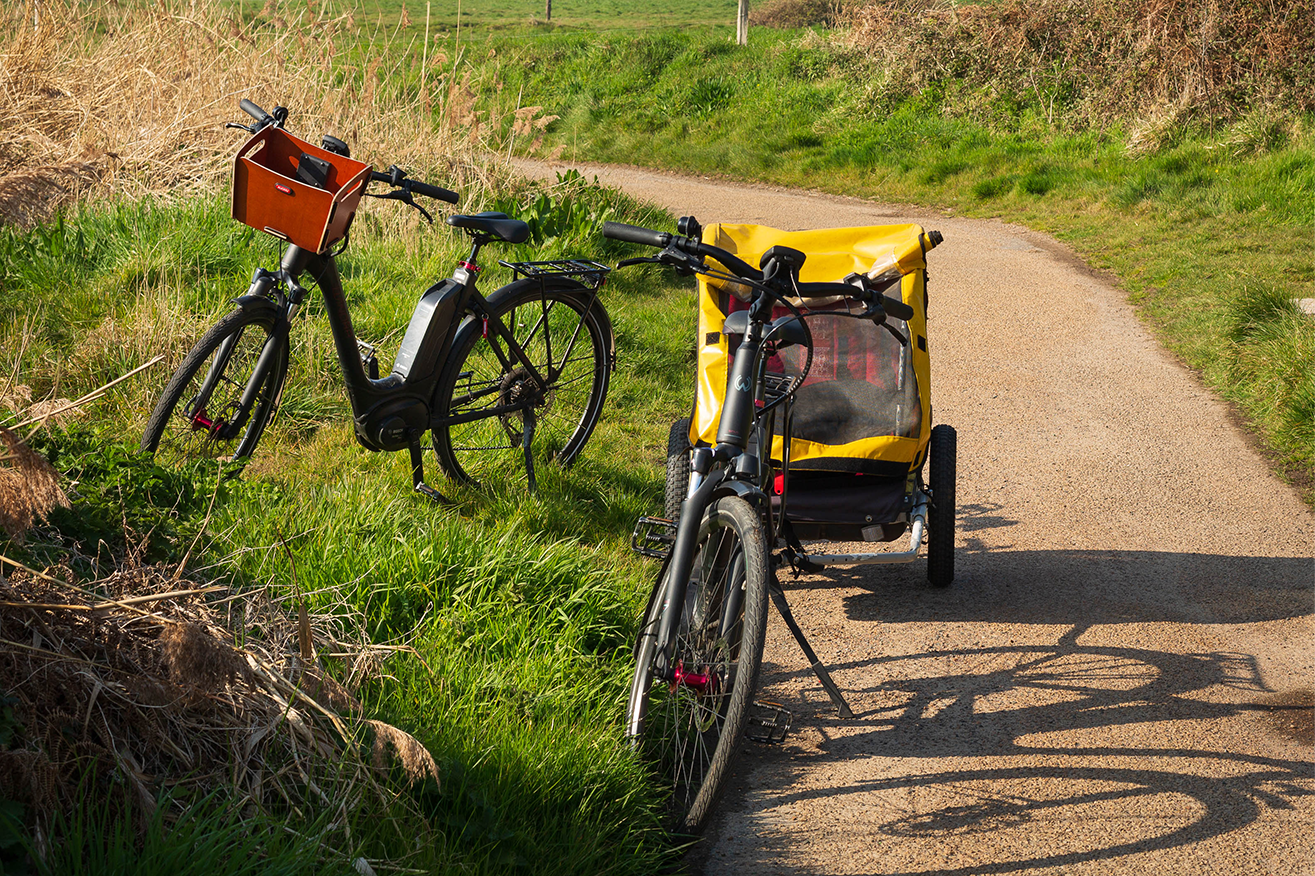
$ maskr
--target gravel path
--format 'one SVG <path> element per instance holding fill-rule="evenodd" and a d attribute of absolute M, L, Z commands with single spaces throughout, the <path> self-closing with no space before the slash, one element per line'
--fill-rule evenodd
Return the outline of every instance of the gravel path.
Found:
<path fill-rule="evenodd" d="M 945 243 L 928 256 L 935 419 L 958 428 L 958 578 L 947 592 L 926 589 L 924 566 L 833 568 L 786 585 L 793 611 L 858 715 L 841 721 L 774 610 L 764 660 L 763 693 L 793 711 L 795 728 L 780 747 L 746 744 L 715 820 L 687 863 L 694 872 L 762 874 L 1315 874 L 1312 716 L 1315 520 L 1293 491 L 1272 477 L 1223 406 L 1149 336 L 1117 289 L 1053 240 L 1004 223 L 918 215 L 904 207 L 612 167 L 584 166 L 585 175 L 702 221 L 747 221 L 794 229 L 915 221 L 945 233 Z M 540 176 L 564 168 L 525 165 Z"/>

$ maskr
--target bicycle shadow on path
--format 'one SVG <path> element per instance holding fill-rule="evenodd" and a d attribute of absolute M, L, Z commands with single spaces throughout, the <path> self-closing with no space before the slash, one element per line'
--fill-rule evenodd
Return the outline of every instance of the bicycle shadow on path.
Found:
<path fill-rule="evenodd" d="M 688 858 L 694 872 L 814 873 L 953 874 L 1049 872 L 1200 872 L 1231 864 L 1211 861 L 1220 845 L 1245 847 L 1262 872 L 1303 872 L 1311 857 L 1306 841 L 1315 787 L 1311 758 L 1311 691 L 1272 690 L 1255 655 L 1207 647 L 1211 625 L 1290 623 L 1311 614 L 1312 560 L 1280 557 L 1235 557 L 1138 551 L 976 551 L 969 529 L 959 577 L 948 591 L 927 590 L 922 566 L 833 569 L 785 585 L 797 615 L 858 717 L 841 721 L 791 639 L 774 618 L 762 680 L 763 695 L 782 702 L 795 714 L 794 736 L 779 748 L 746 744 L 705 845 Z M 1162 636 L 1169 629 L 1190 632 L 1186 639 Z"/>

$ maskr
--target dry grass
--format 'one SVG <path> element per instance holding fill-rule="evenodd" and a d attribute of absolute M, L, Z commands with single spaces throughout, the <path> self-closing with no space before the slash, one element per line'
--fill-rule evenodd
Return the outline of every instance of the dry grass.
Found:
<path fill-rule="evenodd" d="M 178 579 L 176 569 L 149 565 L 120 569 L 106 579 L 78 587 L 67 569 L 42 573 L 0 560 L 0 615 L 0 678 L 19 726 L 21 743 L 0 752 L 0 796 L 23 803 L 38 818 L 70 805 L 91 777 L 107 801 L 124 799 L 111 788 L 115 775 L 129 783 L 132 814 L 142 820 L 153 813 L 164 787 L 177 799 L 223 787 L 237 809 L 302 813 L 355 807 L 364 791 L 391 800 L 385 780 L 395 762 L 407 781 L 439 780 L 434 760 L 416 739 L 383 722 L 362 720 L 356 698 L 296 652 L 300 624 L 263 590 L 219 599 L 226 586 Z M 351 617 L 338 613 L 309 619 L 309 634 L 322 649 L 377 668 L 381 656 Z M 259 640 L 235 645 L 232 628 L 258 631 Z M 109 597 L 94 596 L 91 587 L 113 594 Z"/>
<path fill-rule="evenodd" d="M 847 3 L 843 0 L 769 0 L 753 7 L 750 12 L 750 25 L 774 28 L 832 27 L 845 16 Z"/>
<path fill-rule="evenodd" d="M 440 52 L 431 57 L 421 93 L 405 95 L 382 84 L 394 76 L 382 48 L 372 52 L 362 76 L 356 62 L 344 64 L 345 46 L 362 40 L 352 16 L 326 17 L 326 4 L 269 2 L 256 22 L 244 25 L 217 3 L 162 0 L 158 3 L 42 2 L 35 22 L 29 4 L 6 4 L 0 12 L 0 221 L 27 225 L 48 217 L 58 208 L 92 197 L 175 197 L 224 188 L 241 134 L 222 127 L 229 120 L 248 121 L 236 105 L 245 96 L 270 109 L 277 103 L 293 110 L 288 129 L 313 139 L 325 131 L 347 140 L 363 160 L 422 170 L 467 193 L 485 189 L 507 171 L 477 156 L 481 133 L 470 87 L 454 74 L 455 64 Z"/>
<path fill-rule="evenodd" d="M 851 29 L 847 40 L 890 72 L 891 77 L 914 91 L 937 82 L 957 81 L 1006 93 L 1029 92 L 1042 107 L 1063 106 L 1085 123 L 1111 116 L 1147 119 L 1140 136 L 1154 138 L 1158 129 L 1184 115 L 1211 121 L 1257 104 L 1304 112 L 1315 110 L 1315 0 L 1278 0 L 1262 3 L 1240 0 L 1017 0 L 980 4 L 935 0 L 877 0 L 851 10 L 845 22 Z"/>
<path fill-rule="evenodd" d="M 44 519 L 56 507 L 69 507 L 69 500 L 59 483 L 58 474 L 42 456 L 31 449 L 11 430 L 0 427 L 0 530 L 17 542 L 37 522 Z"/>

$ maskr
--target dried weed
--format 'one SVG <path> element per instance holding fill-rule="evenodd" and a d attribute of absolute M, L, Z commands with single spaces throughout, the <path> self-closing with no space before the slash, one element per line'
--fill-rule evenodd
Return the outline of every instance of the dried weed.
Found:
<path fill-rule="evenodd" d="M 236 805 L 268 810 L 294 805 L 339 809 L 358 805 L 363 791 L 392 800 L 380 782 L 380 769 L 396 758 L 407 781 L 439 780 L 438 767 L 423 745 L 409 735 L 380 721 L 361 721 L 359 701 L 319 665 L 308 665 L 294 653 L 298 624 L 263 589 L 211 601 L 222 587 L 178 580 L 175 569 L 154 565 L 120 569 L 93 587 L 121 595 L 107 599 L 67 581 L 72 573 L 40 573 L 0 561 L 0 615 L 0 687 L 7 691 L 19 732 L 8 750 L 0 751 L 0 793 L 25 805 L 39 819 L 70 805 L 88 780 L 125 814 L 148 815 L 166 785 L 175 797 L 223 789 Z M 378 648 L 365 642 L 362 617 L 317 615 L 311 625 L 325 650 L 349 658 Z M 127 801 L 112 788 L 116 776 L 126 780 L 132 791 Z M 229 630 L 238 624 L 246 633 L 240 648 Z"/>
<path fill-rule="evenodd" d="M 1112 116 L 1152 120 L 1136 148 L 1144 148 L 1156 118 L 1170 112 L 1207 120 L 1235 117 L 1258 103 L 1306 113 L 1315 110 L 1315 0 L 1280 0 L 1259 4 L 1243 0 L 1218 0 L 1208 3 L 1171 0 L 1007 0 L 998 3 L 962 4 L 947 0 L 879 0 L 851 9 L 841 22 L 849 28 L 842 42 L 862 51 L 908 90 L 954 81 L 1007 93 L 1027 92 L 1052 112 L 1058 103 L 1079 122 L 1098 123 Z"/>
<path fill-rule="evenodd" d="M 156 4 L 112 3 L 41 4 L 36 24 L 26 3 L 0 9 L 0 221 L 28 226 L 89 195 L 170 198 L 225 188 L 240 138 L 222 125 L 242 117 L 236 102 L 246 96 L 270 109 L 277 103 L 291 108 L 290 130 L 312 139 L 324 131 L 346 139 L 363 160 L 409 167 L 477 198 L 509 171 L 478 157 L 480 126 L 468 80 L 438 79 L 423 98 L 402 95 L 391 87 L 383 54 L 376 54 L 363 72 L 340 61 L 339 34 L 356 39 L 354 17 L 309 14 L 304 6 L 284 19 L 279 2 L 269 2 L 259 17 L 244 23 L 218 0 L 161 0 Z M 441 110 L 442 122 L 431 122 L 430 110 Z"/>
<path fill-rule="evenodd" d="M 41 455 L 29 447 L 11 430 L 0 427 L 0 527 L 12 540 L 19 541 L 36 522 L 44 520 L 55 507 L 69 507 L 69 500 L 59 483 L 59 475 Z"/>

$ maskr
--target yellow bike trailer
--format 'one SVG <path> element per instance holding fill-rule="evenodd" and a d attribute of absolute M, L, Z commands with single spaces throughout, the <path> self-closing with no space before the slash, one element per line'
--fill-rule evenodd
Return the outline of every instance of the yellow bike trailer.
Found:
<path fill-rule="evenodd" d="M 940 241 L 940 235 L 909 224 L 786 232 L 762 225 L 712 224 L 702 227 L 702 242 L 722 248 L 753 265 L 771 246 L 784 245 L 808 254 L 799 276 L 801 282 L 842 282 L 880 288 L 885 296 L 904 302 L 913 312 L 905 321 L 889 316 L 883 326 L 864 319 L 826 317 L 853 311 L 856 301 L 837 297 L 793 301 L 806 316 L 813 342 L 811 365 L 785 416 L 776 420 L 769 456 L 776 474 L 772 500 L 783 522 L 782 531 L 793 540 L 890 542 L 909 532 L 911 541 L 908 551 L 852 554 L 803 554 L 803 558 L 818 565 L 909 562 L 916 557 L 924 535 L 928 503 L 921 472 L 934 444 L 932 470 L 947 508 L 954 509 L 954 431 L 946 425 L 932 429 L 930 354 L 927 325 L 926 253 Z M 669 450 L 669 496 L 678 504 L 684 489 L 679 472 L 672 478 L 671 459 L 687 455 L 688 448 L 715 444 L 731 362 L 740 337 L 727 330 L 727 317 L 748 307 L 748 290 L 732 282 L 700 275 L 698 285 L 697 385 L 692 417 L 674 427 Z M 803 369 L 806 349 L 788 346 L 768 362 L 768 371 L 786 385 Z M 930 557 L 929 577 L 934 585 L 948 584 L 953 575 L 952 540 L 947 560 Z"/>

